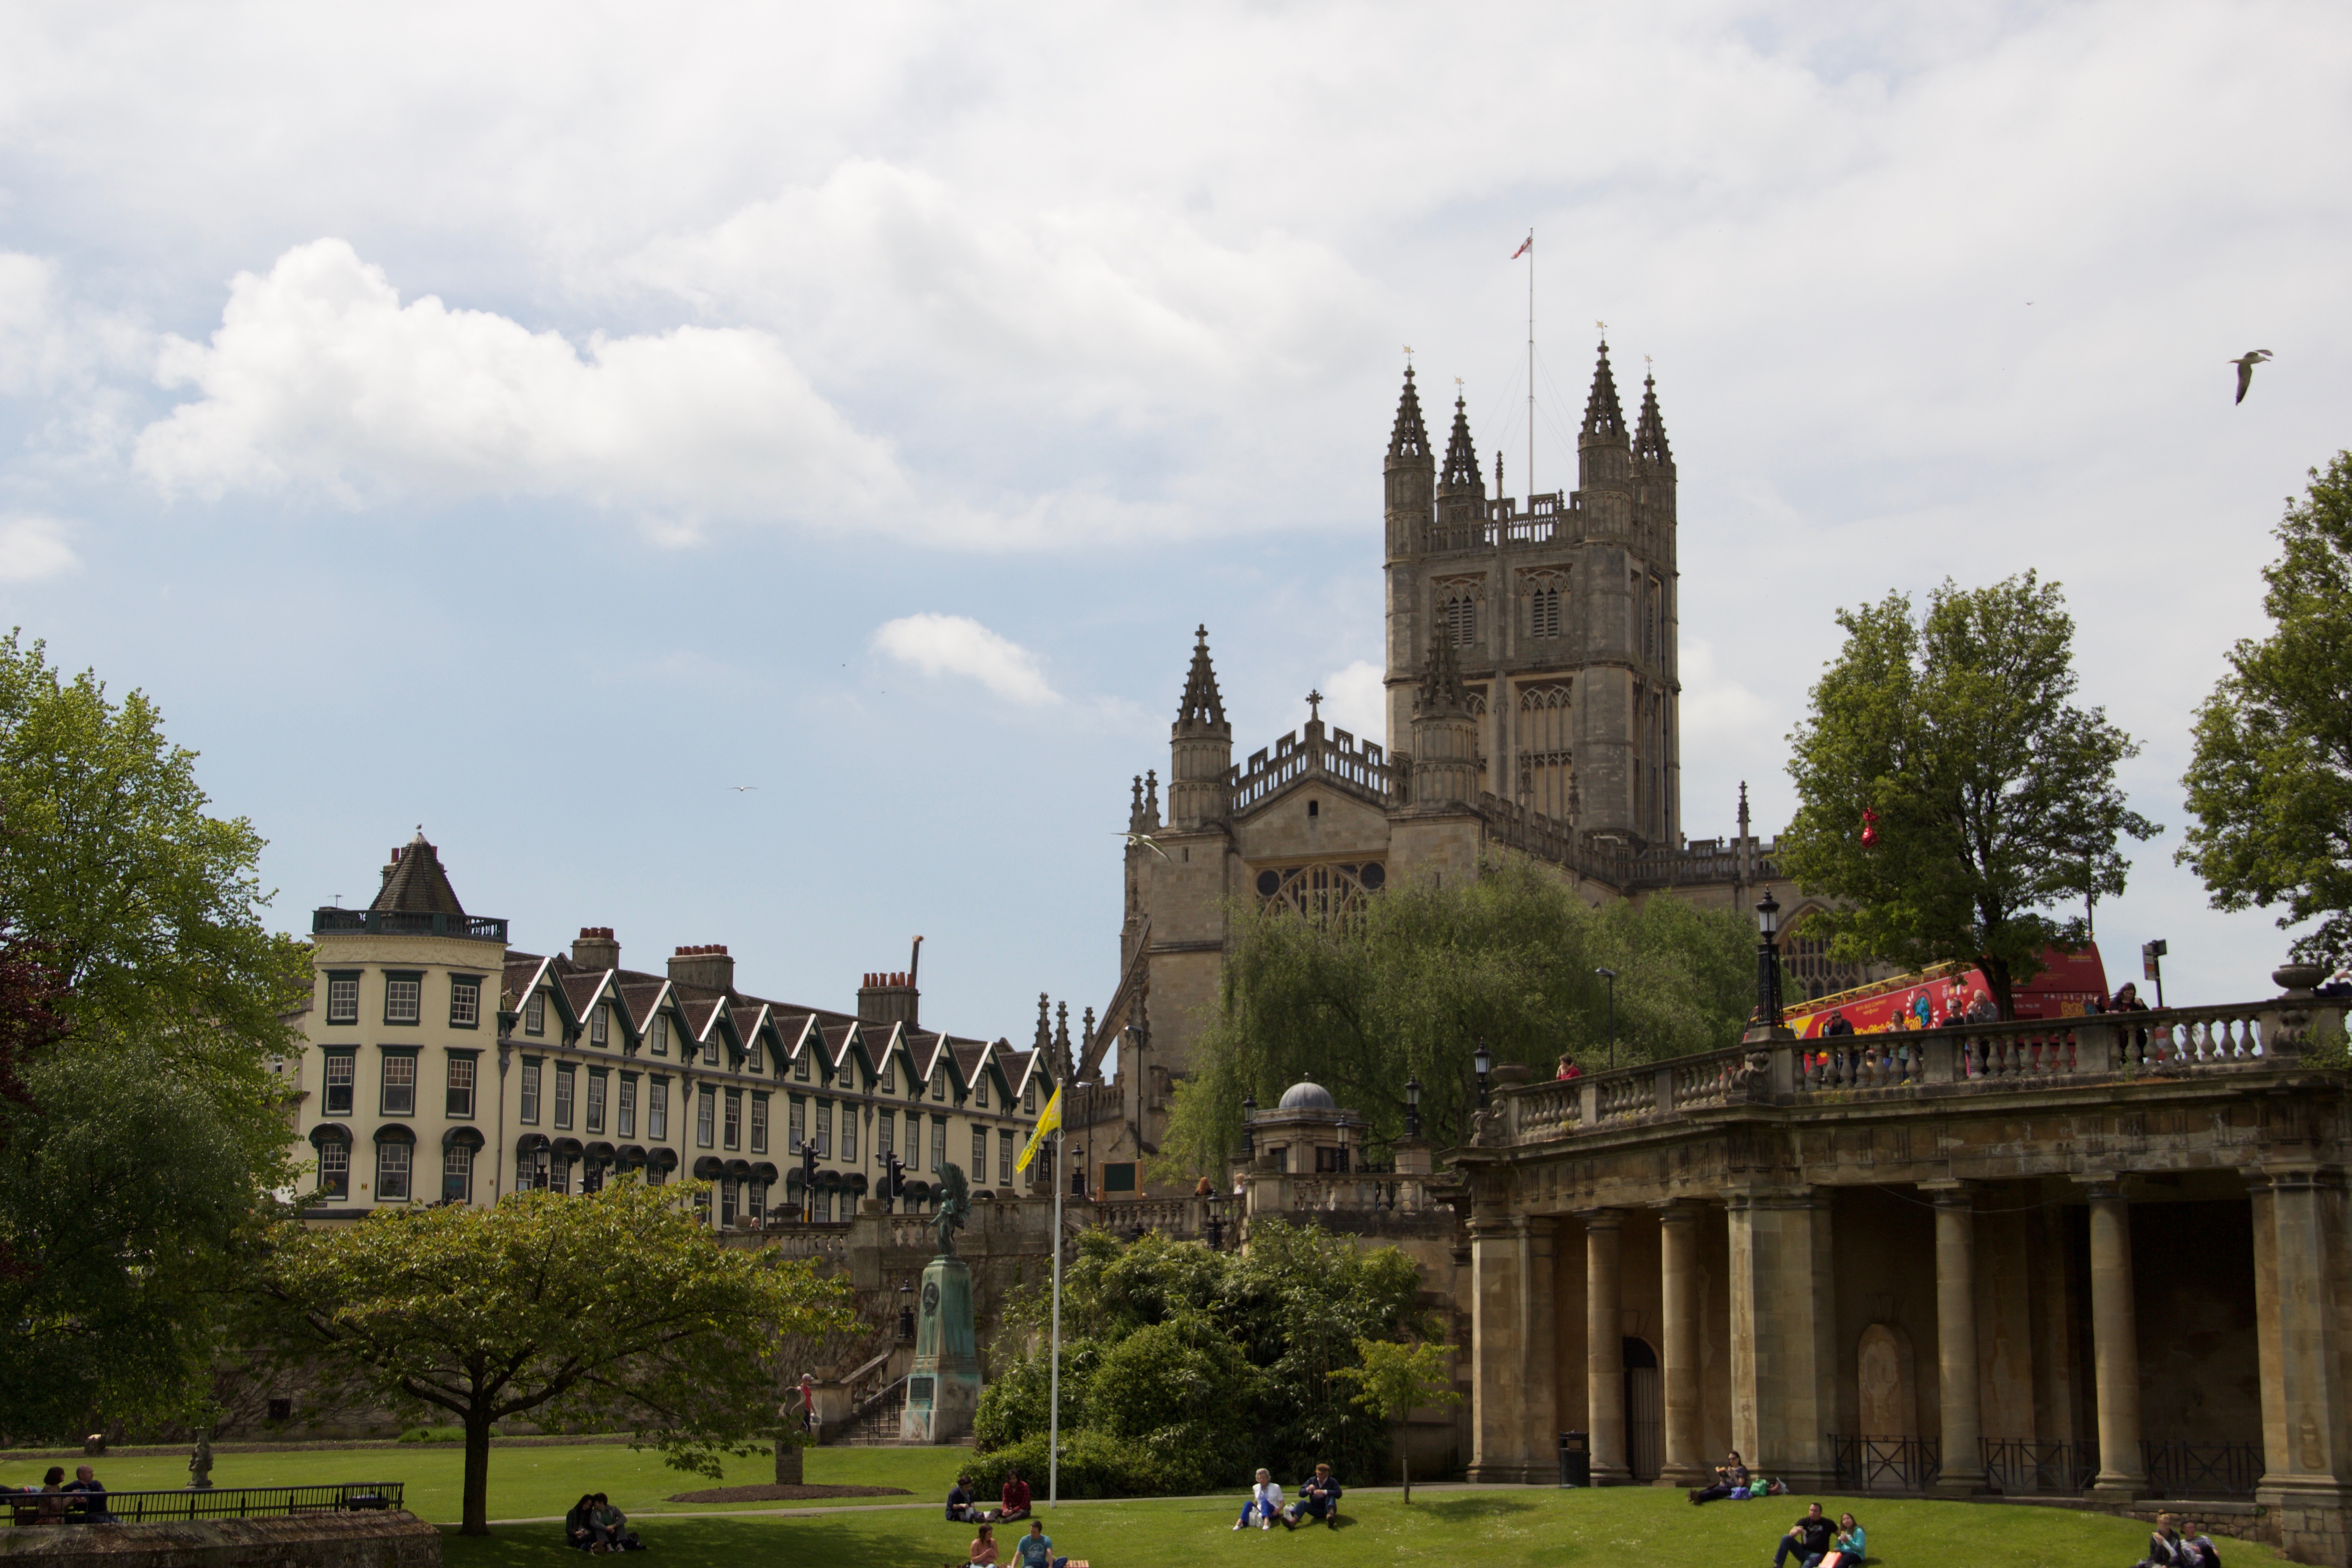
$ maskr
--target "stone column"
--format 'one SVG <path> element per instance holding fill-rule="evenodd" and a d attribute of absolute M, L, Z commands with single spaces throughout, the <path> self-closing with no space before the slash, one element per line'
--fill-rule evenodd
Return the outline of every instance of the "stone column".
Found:
<path fill-rule="evenodd" d="M 1828 1193 L 1813 1189 L 1727 1194 L 1729 1220 L 1733 1443 L 1752 1468 L 1786 1480 L 1801 1493 L 1832 1489 L 1836 1469 L 1825 1440 L 1835 1413 L 1836 1323 Z"/>
<path fill-rule="evenodd" d="M 1522 1395 L 1526 1385 L 1522 1362 L 1526 1348 L 1521 1331 L 1518 1268 L 1520 1234 L 1506 1215 L 1486 1210 L 1475 1215 L 1471 1225 L 1472 1278 L 1472 1452 L 1468 1479 L 1486 1484 L 1521 1482 L 1527 1467 Z"/>
<path fill-rule="evenodd" d="M 1631 1479 L 1626 1452 L 1621 1252 L 1622 1213 L 1603 1208 L 1584 1214 L 1587 1258 L 1587 1313 L 1588 1423 L 1591 1436 L 1592 1480 L 1595 1486 L 1623 1484 Z"/>
<path fill-rule="evenodd" d="M 2255 1251 L 2258 1341 L 2265 1464 L 2255 1499 L 2280 1522 L 2282 1548 L 2297 1562 L 2344 1563 L 2352 1553 L 2352 1488 L 2347 1487 L 2347 1428 L 2343 1343 L 2334 1300 L 2343 1290 L 2344 1248 L 2330 1243 L 2345 1223 L 2343 1177 L 2336 1172 L 2306 1168 L 2274 1168 L 2250 1179 Z"/>
<path fill-rule="evenodd" d="M 1558 1383 L 1556 1373 L 1558 1334 L 1555 1310 L 1555 1220 L 1547 1215 L 1518 1215 L 1514 1222 L 1518 1234 L 1519 1313 L 1524 1344 L 1522 1405 L 1525 1471 L 1523 1478 L 1528 1484 L 1556 1485 L 1558 1477 L 1557 1445 Z"/>
<path fill-rule="evenodd" d="M 1937 1496 L 1965 1497 L 1987 1490 L 1981 1443 L 1980 1393 L 1975 1307 L 1973 1194 L 1962 1184 L 1928 1187 L 1935 1207 L 1938 1372 L 1941 1416 L 1940 1476 L 1933 1490 Z"/>
<path fill-rule="evenodd" d="M 2092 1491 L 2102 1500 L 2118 1500 L 2144 1495 L 2147 1480 L 2140 1446 L 2139 1362 L 2137 1351 L 2128 1202 L 2113 1180 L 2091 1185 L 2089 1238 L 2097 1434 L 2101 1464 Z"/>
<path fill-rule="evenodd" d="M 1704 1288 L 1699 1264 L 1699 1212 L 1688 1204 L 1674 1203 L 1660 1205 L 1663 1313 L 1664 1462 L 1659 1485 L 1686 1488 L 1705 1484 L 1711 1477 L 1702 1451 L 1702 1416 L 1699 1351 Z"/>

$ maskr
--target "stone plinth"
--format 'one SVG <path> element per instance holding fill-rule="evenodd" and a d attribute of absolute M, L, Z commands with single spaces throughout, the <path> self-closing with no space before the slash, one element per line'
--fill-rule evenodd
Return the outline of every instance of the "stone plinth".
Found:
<path fill-rule="evenodd" d="M 16 1568 L 441 1568 L 443 1538 L 438 1529 L 401 1510 L 260 1519 L 190 1521 L 111 1525 L 75 1525 L 0 1531 L 0 1561 Z"/>
<path fill-rule="evenodd" d="M 961 1258 L 938 1256 L 925 1267 L 920 1289 L 916 1351 L 902 1420 L 901 1441 L 943 1445 L 970 1435 L 982 1384 L 974 1334 L 971 1274 Z"/>

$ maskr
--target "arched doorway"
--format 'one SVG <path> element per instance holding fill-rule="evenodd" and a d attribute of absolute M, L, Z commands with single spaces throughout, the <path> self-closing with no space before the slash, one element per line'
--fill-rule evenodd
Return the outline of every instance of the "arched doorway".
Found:
<path fill-rule="evenodd" d="M 1622 1341 L 1627 1466 L 1634 1480 L 1643 1482 L 1655 1480 L 1663 1470 L 1663 1391 L 1658 1357 L 1653 1347 L 1640 1338 L 1627 1337 Z"/>

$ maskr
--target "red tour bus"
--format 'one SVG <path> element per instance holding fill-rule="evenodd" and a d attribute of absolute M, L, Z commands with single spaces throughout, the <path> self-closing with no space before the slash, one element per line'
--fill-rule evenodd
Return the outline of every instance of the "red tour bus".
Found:
<path fill-rule="evenodd" d="M 1843 1011 L 1857 1034 L 1941 1026 L 1964 1014 L 1973 991 L 1992 994 L 1981 968 L 1952 963 L 1784 1007 L 1784 1022 L 1801 1039 L 1820 1038 L 1833 1013 Z M 2104 967 L 2095 943 L 2077 949 L 2047 948 L 2042 956 L 2043 969 L 2030 981 L 2013 988 L 2014 1016 L 2021 1020 L 2082 1016 L 2095 1006 L 2104 1006 L 2107 994 Z"/>

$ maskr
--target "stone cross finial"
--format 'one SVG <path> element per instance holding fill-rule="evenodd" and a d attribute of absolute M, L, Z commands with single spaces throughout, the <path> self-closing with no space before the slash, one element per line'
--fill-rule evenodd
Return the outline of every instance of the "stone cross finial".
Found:
<path fill-rule="evenodd" d="M 1324 699 L 1318 689 L 1311 689 L 1306 699 L 1310 706 L 1310 722 L 1319 721 L 1319 704 Z"/>

